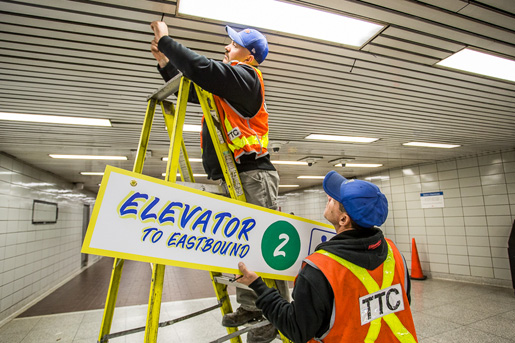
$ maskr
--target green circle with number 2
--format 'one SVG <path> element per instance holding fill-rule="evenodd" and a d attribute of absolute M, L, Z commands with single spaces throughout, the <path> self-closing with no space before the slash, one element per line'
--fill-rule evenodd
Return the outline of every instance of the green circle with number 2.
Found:
<path fill-rule="evenodd" d="M 262 238 L 261 247 L 262 255 L 266 263 L 272 268 L 276 270 L 285 270 L 291 267 L 296 261 L 300 253 L 300 237 L 297 231 L 293 225 L 285 221 L 277 221 L 270 225 L 266 230 Z"/>

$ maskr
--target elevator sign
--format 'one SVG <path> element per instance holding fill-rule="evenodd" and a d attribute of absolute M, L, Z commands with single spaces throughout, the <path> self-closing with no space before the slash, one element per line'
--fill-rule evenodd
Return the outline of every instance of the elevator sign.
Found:
<path fill-rule="evenodd" d="M 293 280 L 301 266 L 302 261 L 316 245 L 334 236 L 334 229 L 328 225 L 194 189 L 139 174 L 107 166 L 81 252 L 154 263 L 230 273 L 238 273 L 237 265 L 241 260 L 250 268 L 266 278 Z M 324 232 L 324 235 L 313 235 L 312 232 Z"/>
<path fill-rule="evenodd" d="M 424 208 L 443 208 L 444 206 L 444 199 L 442 190 L 437 192 L 420 193 L 421 199 L 421 207 Z"/>

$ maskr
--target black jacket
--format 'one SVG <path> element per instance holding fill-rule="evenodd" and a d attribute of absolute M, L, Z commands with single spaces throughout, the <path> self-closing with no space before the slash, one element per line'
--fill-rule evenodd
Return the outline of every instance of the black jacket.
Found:
<path fill-rule="evenodd" d="M 333 308 L 334 294 L 328 281 L 320 270 L 306 264 L 298 274 L 292 294 L 294 300 L 290 303 L 283 299 L 275 289 L 268 288 L 260 277 L 249 286 L 259 295 L 256 303 L 257 307 L 263 310 L 263 313 L 268 320 L 287 337 L 297 343 L 305 342 L 314 337 L 320 337 L 328 330 Z M 359 266 L 369 270 L 375 269 L 385 261 L 388 249 L 382 231 L 376 228 L 359 230 L 345 231 L 335 236 L 330 240 L 319 245 L 316 250 L 323 249 Z M 369 251 L 369 247 L 380 240 L 384 242 L 377 248 Z M 408 277 L 407 290 L 408 301 L 410 298 L 410 285 Z"/>
<path fill-rule="evenodd" d="M 180 72 L 203 89 L 226 100 L 240 113 L 246 117 L 253 117 L 259 110 L 262 102 L 260 81 L 252 67 L 244 64 L 240 64 L 233 66 L 207 58 L 185 47 L 168 36 L 163 36 L 158 43 L 158 49 L 171 61 L 163 68 L 157 67 L 164 80 L 168 81 Z M 205 121 L 202 128 L 202 157 L 204 169 L 210 179 L 221 179 L 223 174 Z M 239 172 L 261 169 L 268 170 L 275 170 L 268 155 L 256 159 L 256 154 L 242 156 L 236 165 Z M 190 91 L 190 102 L 199 103 L 193 87 Z"/>

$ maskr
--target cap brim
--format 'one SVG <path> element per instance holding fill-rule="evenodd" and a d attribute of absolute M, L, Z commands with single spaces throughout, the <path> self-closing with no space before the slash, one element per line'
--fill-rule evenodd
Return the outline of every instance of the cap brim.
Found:
<path fill-rule="evenodd" d="M 335 171 L 330 171 L 325 177 L 323 181 L 323 189 L 329 196 L 338 201 L 341 202 L 342 195 L 340 194 L 341 184 L 347 180 L 347 179 L 342 176 Z"/>
<path fill-rule="evenodd" d="M 230 27 L 231 26 L 226 25 L 225 29 L 231 39 L 239 45 L 245 47 L 242 38 L 241 40 L 240 34 Z"/>

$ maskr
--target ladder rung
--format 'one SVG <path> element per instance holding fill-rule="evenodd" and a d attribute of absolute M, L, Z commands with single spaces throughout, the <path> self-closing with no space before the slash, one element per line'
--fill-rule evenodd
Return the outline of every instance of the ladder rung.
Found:
<path fill-rule="evenodd" d="M 233 282 L 229 281 L 232 279 L 228 276 L 222 275 L 220 276 L 215 276 L 214 279 L 215 282 L 221 284 L 230 285 L 240 288 L 251 290 L 252 289 L 243 284 L 237 282 Z"/>
<path fill-rule="evenodd" d="M 175 324 L 180 322 L 203 314 L 218 308 L 222 307 L 223 302 L 229 298 L 225 298 L 215 305 L 192 313 L 175 319 L 159 323 L 159 327 L 164 327 Z M 110 339 L 124 336 L 136 333 L 145 331 L 145 327 L 139 327 L 137 328 L 131 329 L 114 333 L 108 334 L 103 336 L 101 340 L 97 341 L 97 343 L 101 343 L 106 342 Z"/>
<path fill-rule="evenodd" d="M 179 89 L 180 84 L 182 76 L 184 76 L 180 73 L 167 82 L 147 97 L 147 101 L 151 99 L 154 99 L 158 101 L 161 101 L 165 99 L 169 96 L 177 92 Z"/>
<path fill-rule="evenodd" d="M 260 321 L 256 324 L 250 325 L 244 328 L 227 335 L 210 342 L 211 343 L 219 343 L 227 341 L 233 338 L 241 335 L 253 329 L 256 329 L 267 325 L 271 323 L 267 320 L 263 320 L 261 321 Z"/>
<path fill-rule="evenodd" d="M 205 184 L 193 182 L 187 182 L 177 181 L 176 184 L 177 184 L 204 191 L 211 193 L 222 195 L 228 195 L 228 191 L 222 185 L 210 184 Z"/>

